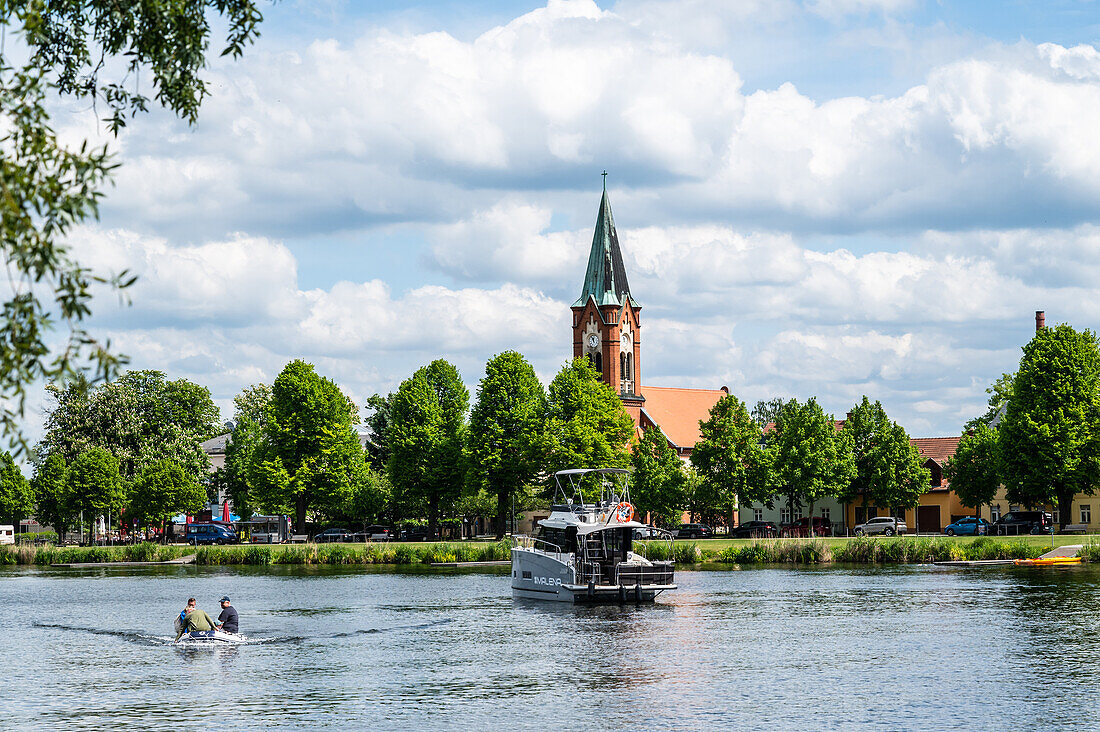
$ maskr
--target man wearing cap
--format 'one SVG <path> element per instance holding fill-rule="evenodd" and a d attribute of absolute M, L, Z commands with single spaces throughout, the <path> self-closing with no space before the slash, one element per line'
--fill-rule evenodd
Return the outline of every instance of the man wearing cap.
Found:
<path fill-rule="evenodd" d="M 236 609 L 232 607 L 228 596 L 223 596 L 220 601 L 222 609 L 218 619 L 218 627 L 222 630 L 229 633 L 238 633 L 238 613 Z"/>

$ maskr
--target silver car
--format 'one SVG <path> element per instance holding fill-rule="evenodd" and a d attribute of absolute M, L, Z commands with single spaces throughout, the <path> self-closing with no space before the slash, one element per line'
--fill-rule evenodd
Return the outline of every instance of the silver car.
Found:
<path fill-rule="evenodd" d="M 907 528 L 904 520 L 899 519 L 892 517 L 877 517 L 855 527 L 854 532 L 856 536 L 880 534 L 887 536 L 899 535 L 907 533 Z"/>

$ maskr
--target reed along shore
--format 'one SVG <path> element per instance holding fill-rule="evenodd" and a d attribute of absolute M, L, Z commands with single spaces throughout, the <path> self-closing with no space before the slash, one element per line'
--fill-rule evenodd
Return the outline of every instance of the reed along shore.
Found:
<path fill-rule="evenodd" d="M 104 547 L 0 546 L 0 565 L 37 565 L 119 562 L 164 562 L 195 554 L 195 564 L 211 566 L 242 565 L 402 565 L 509 560 L 510 542 L 470 542 L 442 543 L 399 543 L 260 545 L 241 545 L 197 547 L 174 545 L 143 544 Z M 705 569 L 707 565 L 801 564 L 812 565 L 835 563 L 860 564 L 924 563 L 946 561 L 1036 558 L 1049 548 L 1049 537 L 993 538 L 903 537 L 881 538 L 843 538 L 722 540 L 673 543 L 671 557 L 664 542 L 637 542 L 651 560 L 673 559 L 681 566 Z M 1088 543 L 1080 553 L 1088 561 L 1100 561 L 1100 544 Z"/>

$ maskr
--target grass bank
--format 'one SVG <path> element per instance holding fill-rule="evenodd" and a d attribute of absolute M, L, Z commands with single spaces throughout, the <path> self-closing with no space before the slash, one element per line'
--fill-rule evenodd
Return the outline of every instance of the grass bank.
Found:
<path fill-rule="evenodd" d="M 735 540 L 696 543 L 676 542 L 673 547 L 674 560 L 679 564 L 700 564 L 709 562 L 727 564 L 821 564 L 834 562 L 865 564 L 904 563 L 923 563 L 944 561 L 1035 558 L 1049 549 L 1049 536 L 1046 544 L 1019 539 L 998 539 L 983 537 L 970 540 L 944 537 L 900 537 L 882 538 L 854 537 L 856 538 Z M 649 559 L 669 559 L 667 545 L 654 541 L 647 546 L 646 552 Z M 1100 544 L 1095 549 L 1096 561 L 1100 561 Z"/>
<path fill-rule="evenodd" d="M 142 562 L 165 561 L 182 557 L 195 552 L 192 547 L 143 543 L 134 545 L 81 547 L 32 546 L 28 545 L 0 547 L 0 565 L 48 565 L 56 563 Z"/>
<path fill-rule="evenodd" d="M 197 565 L 399 565 L 504 560 L 509 558 L 509 542 L 319 544 L 275 545 L 241 545 L 200 547 L 148 544 L 106 547 L 0 546 L 0 565 L 47 565 L 58 563 L 165 561 L 195 553 Z M 846 538 L 678 541 L 673 545 L 674 560 L 681 565 L 730 564 L 921 563 L 940 561 L 1035 558 L 1050 549 L 1050 536 L 959 538 L 906 536 L 886 538 Z M 642 542 L 650 559 L 669 559 L 667 546 L 662 542 Z M 1088 562 L 1100 562 L 1100 542 L 1088 542 L 1081 553 Z M 1055 537 L 1055 545 L 1082 543 L 1081 537 Z"/>
<path fill-rule="evenodd" d="M 301 564 L 315 565 L 428 564 L 440 562 L 506 561 L 510 556 L 510 541 L 497 542 L 441 543 L 426 544 L 410 543 L 381 543 L 347 544 L 340 543 L 285 545 L 246 545 L 203 547 L 197 551 L 196 563 L 204 565 L 240 565 Z"/>
<path fill-rule="evenodd" d="M 166 561 L 195 553 L 197 565 L 331 564 L 336 565 L 402 564 L 504 560 L 509 558 L 510 543 L 502 542 L 436 543 L 399 543 L 267 545 L 237 545 L 200 547 L 145 544 L 105 547 L 58 547 L 8 546 L 0 547 L 0 565 L 48 565 L 58 563 L 83 563 L 153 561 Z"/>

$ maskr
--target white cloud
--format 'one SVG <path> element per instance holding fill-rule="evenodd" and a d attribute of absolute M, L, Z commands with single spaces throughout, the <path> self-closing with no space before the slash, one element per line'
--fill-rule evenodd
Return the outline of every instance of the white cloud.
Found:
<path fill-rule="evenodd" d="M 883 95 L 815 96 L 791 82 L 744 88 L 741 66 L 720 49 L 738 23 L 754 29 L 814 22 L 806 7 L 840 25 L 864 14 L 883 18 L 883 28 L 851 30 L 840 45 L 877 34 L 906 54 L 906 28 L 889 20 L 913 5 L 905 0 L 821 0 L 815 3 L 623 0 L 607 11 L 591 0 L 557 1 L 476 36 L 373 28 L 292 48 L 260 45 L 237 64 L 216 63 L 200 124 L 192 131 L 160 112 L 132 125 L 114 145 L 123 165 L 103 210 L 112 228 L 87 227 L 72 237 L 80 260 L 102 269 L 136 269 L 135 307 L 117 314 L 102 300 L 95 322 L 141 365 L 171 370 L 211 384 L 223 400 L 251 381 L 271 378 L 290 357 L 306 356 L 361 396 L 391 386 L 429 358 L 451 357 L 472 383 L 488 355 L 508 347 L 528 353 L 540 374 L 550 375 L 569 352 L 567 305 L 580 287 L 592 229 L 560 221 L 591 221 L 595 199 L 598 170 L 609 168 L 630 283 L 647 312 L 643 372 L 650 383 L 734 386 L 748 398 L 821 393 L 837 411 L 866 391 L 929 427 L 955 426 L 980 408 L 985 382 L 1010 367 L 1033 308 L 1085 327 L 1100 317 L 1096 290 L 1100 172 L 1100 53 L 1091 45 L 1020 44 L 990 47 L 935 67 Z M 351 231 L 357 257 L 374 258 L 368 230 L 391 223 L 429 242 L 432 278 L 395 272 L 416 266 L 417 249 L 377 257 L 378 270 L 356 278 L 334 267 L 320 286 L 302 286 L 288 242 Z M 91 112 L 60 124 L 65 140 L 83 138 Z"/>

